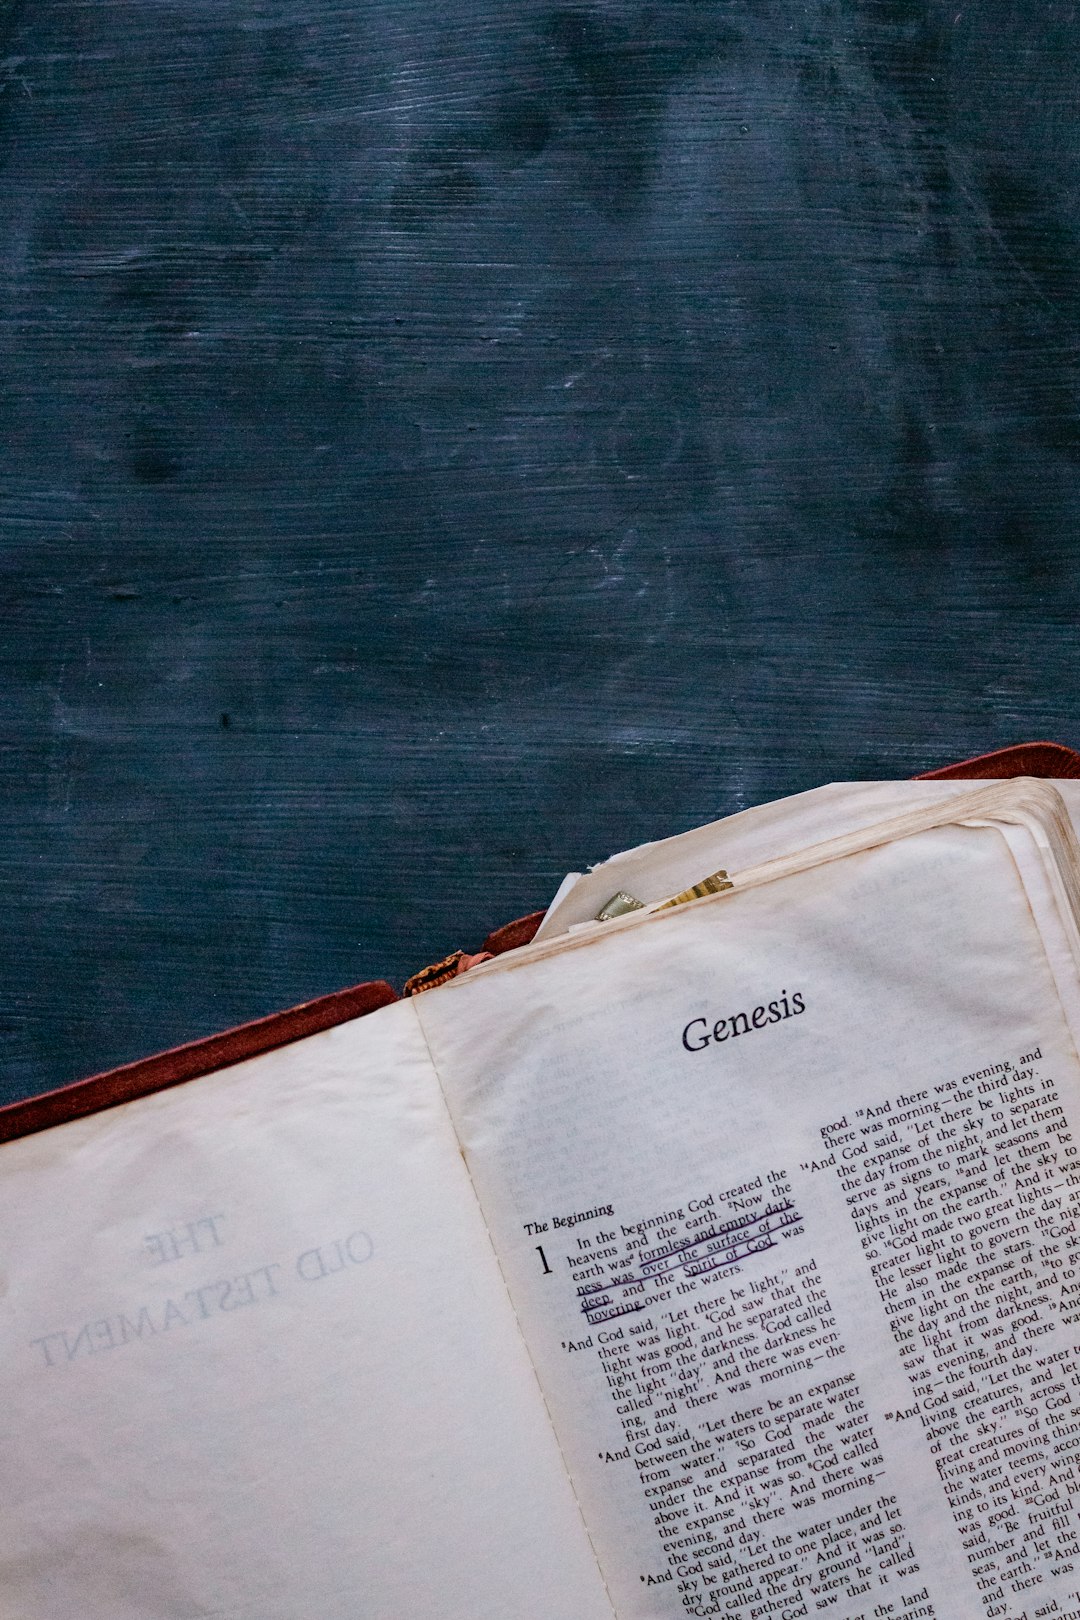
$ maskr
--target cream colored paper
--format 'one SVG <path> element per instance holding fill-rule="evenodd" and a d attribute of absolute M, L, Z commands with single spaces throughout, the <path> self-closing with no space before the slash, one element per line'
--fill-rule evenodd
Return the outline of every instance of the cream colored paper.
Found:
<path fill-rule="evenodd" d="M 612 894 L 624 888 L 646 903 L 678 893 L 720 867 L 735 873 L 840 835 L 853 834 L 887 818 L 943 804 L 977 788 L 970 780 L 835 783 L 747 810 L 674 836 L 614 855 L 583 874 L 569 874 L 558 889 L 535 937 L 540 941 L 556 937 L 571 928 L 593 920 Z M 1080 782 L 1061 781 L 1054 783 L 1076 827 L 1080 829 Z"/>
<path fill-rule="evenodd" d="M 1078 1174 L 1076 851 L 1053 791 L 1037 786 L 909 794 L 858 802 L 908 816 L 881 829 L 831 813 L 768 818 L 743 848 L 776 857 L 736 874 L 736 892 L 529 948 L 438 991 L 224 1073 L 5 1148 L 0 1160 L 0 1228 L 5 1234 L 0 1430 L 0 1616 L 31 1620 L 162 1620 L 174 1616 L 610 1620 L 613 1610 L 589 1542 L 593 1536 L 621 1620 L 816 1614 L 1027 1620 L 1080 1607 L 1069 1537 L 1080 1287 L 1071 1280 Z M 957 1216 L 964 1245 L 995 1188 L 966 1189 L 963 1164 L 939 1168 L 953 1107 L 983 1123 L 975 1151 L 1012 1198 L 955 1275 L 924 1246 L 947 1198 L 974 1198 L 974 1216 Z M 915 1170 L 878 1197 L 871 1172 L 895 1121 Z M 892 1299 L 875 1276 L 857 1206 L 890 1238 Z M 500 1254 L 496 1264 L 438 1085 L 444 1083 Z M 516 1307 L 589 1523 L 587 1535 L 517 1323 Z M 989 1303 L 946 1320 L 974 1267 Z M 651 1400 L 645 1392 L 657 1346 L 671 1358 Z M 1002 1363 L 966 1361 L 979 1338 Z M 907 1309 L 925 1271 L 930 1304 Z M 695 834 L 677 860 L 701 854 Z"/>
<path fill-rule="evenodd" d="M 516 964 L 491 965 L 418 1007 L 621 1620 L 830 1612 L 849 1620 L 884 1614 L 1016 1620 L 1080 1607 L 1080 1550 L 1074 1534 L 1079 1422 L 1077 1236 L 1080 1065 L 1054 978 L 1013 852 L 1026 839 L 1035 872 L 1040 858 L 1029 831 L 955 826 L 924 831 L 684 908 L 609 925 L 604 936 L 535 948 Z M 805 1007 L 730 1037 L 731 1016 L 795 1002 Z M 756 1298 L 774 1313 L 778 1343 L 747 1314 Z M 753 1216 L 742 1254 L 723 1234 Z M 654 1354 L 668 1363 L 654 1392 L 647 1387 Z M 669 1298 L 647 1268 L 671 1266 Z M 664 1245 L 693 1257 L 690 1265 L 663 1259 Z M 695 1046 L 723 1017 L 728 1034 Z"/>
<path fill-rule="evenodd" d="M 409 1002 L 221 1073 L 3 1148 L 0 1164 L 4 1286 L 0 1315 L 0 1614 L 7 1620 L 459 1620 L 610 1620 L 611 1611 Z"/>

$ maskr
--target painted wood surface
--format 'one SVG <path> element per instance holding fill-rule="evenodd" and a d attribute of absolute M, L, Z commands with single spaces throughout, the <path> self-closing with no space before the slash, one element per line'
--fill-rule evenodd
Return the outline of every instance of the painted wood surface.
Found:
<path fill-rule="evenodd" d="M 0 11 L 0 544 L 2 590 L 0 1097 L 17 1097 L 370 976 L 394 979 L 548 899 L 566 868 L 823 779 L 904 775 L 1028 736 L 1078 742 L 1079 13 L 1058 0 L 722 0 L 556 4 L 509 0 L 10 0 Z"/>

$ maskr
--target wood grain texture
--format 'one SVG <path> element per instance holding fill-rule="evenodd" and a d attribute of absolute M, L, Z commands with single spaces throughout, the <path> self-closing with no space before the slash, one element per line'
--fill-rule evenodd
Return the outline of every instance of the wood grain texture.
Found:
<path fill-rule="evenodd" d="M 1 1095 L 23 1095 L 368 977 L 401 981 L 419 965 L 546 901 L 566 867 L 829 778 L 905 775 L 1029 736 L 1077 742 L 1078 669 L 1078 13 L 1054 0 L 851 0 L 542 4 L 518 0 L 11 0 L 0 12 L 0 664 Z"/>

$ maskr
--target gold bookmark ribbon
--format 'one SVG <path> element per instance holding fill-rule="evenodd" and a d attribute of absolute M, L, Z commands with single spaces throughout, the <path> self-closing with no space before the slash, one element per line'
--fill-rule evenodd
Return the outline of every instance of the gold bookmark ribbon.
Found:
<path fill-rule="evenodd" d="M 735 887 L 726 870 L 720 870 L 704 878 L 697 883 L 664 902 L 656 908 L 657 910 L 668 909 L 708 895 L 731 890 Z"/>
<path fill-rule="evenodd" d="M 734 886 L 726 870 L 719 870 L 657 906 L 656 910 L 668 909 L 711 894 L 732 890 Z M 605 905 L 597 915 L 597 921 L 607 921 L 643 908 L 645 904 L 625 891 L 619 891 Z"/>

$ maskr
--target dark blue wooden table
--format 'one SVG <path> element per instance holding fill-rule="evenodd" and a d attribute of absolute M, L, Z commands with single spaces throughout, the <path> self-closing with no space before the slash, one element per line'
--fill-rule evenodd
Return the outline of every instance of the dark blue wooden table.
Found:
<path fill-rule="evenodd" d="M 378 0 L 9 0 L 0 10 L 0 529 L 3 573 L 0 1068 L 10 1098 L 366 977 L 395 978 L 548 898 L 566 867 L 829 778 L 903 775 L 1027 736 L 1078 741 L 1080 192 L 1076 7 L 1049 0 L 662 1 Z"/>

